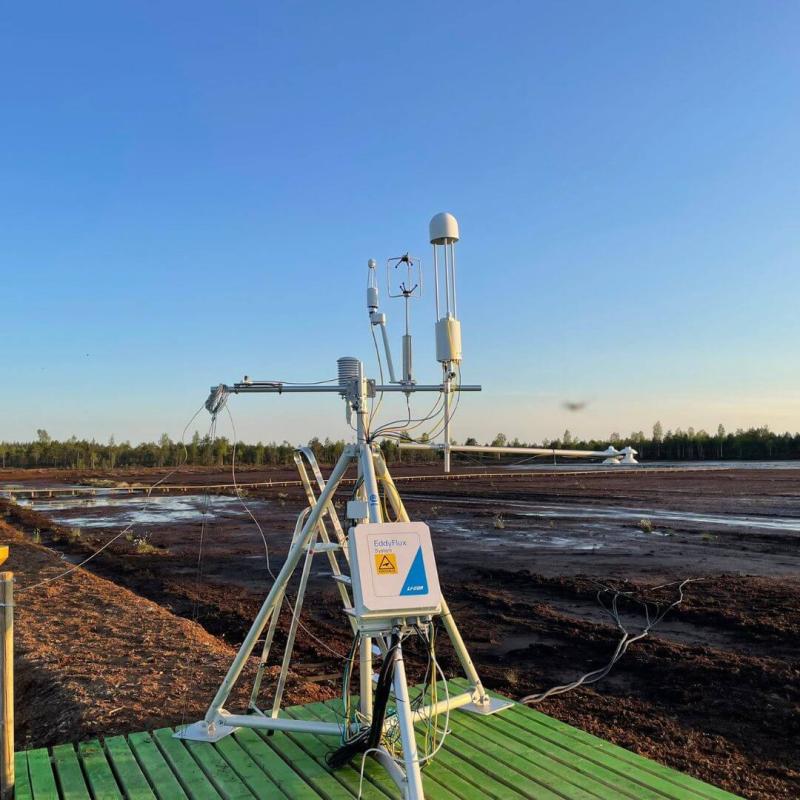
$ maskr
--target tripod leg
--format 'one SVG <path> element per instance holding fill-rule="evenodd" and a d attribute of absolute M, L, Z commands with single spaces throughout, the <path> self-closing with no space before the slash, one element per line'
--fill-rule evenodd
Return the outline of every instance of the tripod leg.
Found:
<path fill-rule="evenodd" d="M 263 647 L 259 665 L 250 697 L 249 708 L 258 712 L 257 700 L 270 652 L 281 610 L 285 591 L 277 599 L 276 610 L 271 616 L 270 623 Z M 302 511 L 298 517 L 293 535 L 291 544 L 293 545 L 301 531 L 303 523 L 311 509 L 307 508 Z"/>
<path fill-rule="evenodd" d="M 465 675 L 473 687 L 473 703 L 463 709 L 479 713 L 493 713 L 511 705 L 502 701 L 493 700 L 487 695 L 448 605 L 443 596 L 441 616 L 442 622 L 455 650 Z M 378 478 L 384 486 L 386 495 L 397 519 L 408 523 L 410 519 L 387 467 L 382 455 L 376 455 L 376 464 Z"/>
<path fill-rule="evenodd" d="M 424 800 L 424 796 L 418 755 L 412 717 L 410 699 L 408 689 L 401 644 L 398 643 L 394 669 L 394 691 L 402 744 L 405 769 L 406 789 L 405 800 Z"/>
<path fill-rule="evenodd" d="M 378 495 L 378 485 L 374 460 L 375 456 L 370 444 L 364 442 L 359 444 L 359 462 L 370 523 L 379 523 L 383 522 Z M 372 716 L 373 695 L 372 672 L 372 637 L 362 636 L 360 646 L 360 709 L 362 716 L 366 721 L 370 721 Z"/>
<path fill-rule="evenodd" d="M 258 668 L 251 693 L 249 704 L 249 709 L 257 710 L 257 700 L 270 652 L 285 593 L 283 591 L 277 600 L 276 609 L 271 616 L 270 622 Z"/>
<path fill-rule="evenodd" d="M 481 703 L 488 701 L 488 697 L 482 684 L 449 608 L 446 601 L 442 597 L 442 606 L 441 619 L 447 633 L 450 638 L 465 674 L 475 690 L 475 701 Z"/>
<path fill-rule="evenodd" d="M 328 502 L 335 492 L 352 459 L 358 453 L 357 448 L 347 447 L 334 468 L 329 480 L 314 507 L 309 514 L 301 533 L 290 549 L 285 562 L 247 635 L 205 715 L 205 721 L 208 726 L 216 725 L 218 713 L 223 707 L 255 646 L 277 605 L 278 599 L 284 592 L 289 579 L 303 554 L 303 549 L 316 530 L 318 521 Z"/>
<path fill-rule="evenodd" d="M 372 719 L 373 705 L 372 657 L 372 637 L 363 635 L 360 640 L 359 649 L 360 701 L 360 712 L 362 717 L 365 722 L 369 723 Z"/>
<path fill-rule="evenodd" d="M 299 620 L 314 554 L 313 547 L 316 536 L 314 536 L 309 544 L 302 572 L 291 623 L 284 652 L 283 660 L 273 703 L 271 717 L 277 718 L 287 677 Z"/>

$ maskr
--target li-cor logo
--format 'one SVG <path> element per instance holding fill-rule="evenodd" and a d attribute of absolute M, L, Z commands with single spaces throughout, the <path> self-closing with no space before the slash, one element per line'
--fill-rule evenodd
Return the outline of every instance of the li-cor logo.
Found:
<path fill-rule="evenodd" d="M 403 588 L 400 593 L 401 596 L 426 594 L 429 592 L 427 575 L 425 567 L 423 555 L 421 546 L 419 547 L 414 557 L 413 561 L 404 581 Z"/>

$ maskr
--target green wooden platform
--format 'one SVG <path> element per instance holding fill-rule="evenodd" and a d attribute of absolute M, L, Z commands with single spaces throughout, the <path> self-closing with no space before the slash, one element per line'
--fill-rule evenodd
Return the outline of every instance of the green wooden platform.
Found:
<path fill-rule="evenodd" d="M 252 730 L 243 730 L 214 744 L 187 742 L 173 738 L 170 728 L 16 753 L 16 800 L 193 800 L 270 798 L 352 800 L 358 795 L 360 762 L 332 773 L 325 764 L 324 755 L 338 743 L 331 737 L 277 733 L 270 737 Z M 736 800 L 734 795 L 663 766 L 519 704 L 497 716 L 481 717 L 458 711 L 450 715 L 451 732 L 436 759 L 423 769 L 425 793 L 430 800 L 461 800 L 491 798 L 506 800 L 530 798 L 537 800 Z M 383 800 L 400 797 L 397 789 L 380 765 L 368 758 L 362 796 L 366 800 Z M 287 717 L 335 720 L 333 705 L 319 703 L 286 709 Z M 454 680 L 451 689 L 464 691 L 464 683 Z"/>

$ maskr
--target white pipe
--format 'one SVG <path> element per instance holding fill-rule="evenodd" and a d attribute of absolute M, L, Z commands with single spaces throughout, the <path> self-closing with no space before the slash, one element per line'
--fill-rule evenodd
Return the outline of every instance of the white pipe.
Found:
<path fill-rule="evenodd" d="M 277 718 L 266 717 L 255 715 L 242 715 L 232 714 L 222 711 L 217 716 L 216 722 L 227 726 L 262 729 L 267 730 L 277 730 L 295 733 L 308 733 L 322 735 L 330 735 L 341 736 L 342 729 L 339 723 L 334 723 L 311 720 L 290 719 L 281 717 Z"/>
<path fill-rule="evenodd" d="M 451 398 L 450 393 L 451 386 L 450 371 L 450 362 L 444 368 L 443 394 L 444 406 L 443 410 L 444 416 L 444 443 L 443 447 L 444 453 L 444 473 L 450 473 L 451 469 L 451 460 L 450 455 L 452 451 L 452 447 L 450 443 L 450 402 Z"/>
<path fill-rule="evenodd" d="M 384 346 L 385 355 L 388 368 L 390 383 L 397 383 L 392 357 L 388 334 L 385 322 L 380 324 L 380 328 Z"/>
<path fill-rule="evenodd" d="M 451 445 L 449 449 L 453 452 L 468 452 L 510 454 L 549 455 L 579 458 L 584 457 L 611 457 L 621 455 L 613 446 L 604 451 L 573 450 L 548 448 L 516 447 L 473 446 L 465 445 Z M 439 450 L 444 449 L 443 445 L 437 444 L 400 443 L 399 448 L 410 450 Z"/>
<path fill-rule="evenodd" d="M 451 266 L 452 288 L 453 310 L 453 316 L 457 318 L 456 287 L 456 273 L 455 254 L 454 243 L 451 242 L 450 246 L 451 250 Z"/>
<path fill-rule="evenodd" d="M 409 695 L 401 645 L 398 643 L 395 658 L 393 681 L 397 716 L 400 729 L 404 763 L 407 783 L 405 797 L 409 800 L 424 800 L 424 795 L 412 716 L 411 703 Z"/>
<path fill-rule="evenodd" d="M 474 691 L 477 695 L 474 700 L 483 703 L 486 697 L 486 693 L 473 662 L 446 601 L 442 597 L 440 618 L 451 641 L 462 668 Z"/>
<path fill-rule="evenodd" d="M 436 245 L 433 245 L 433 259 L 434 277 L 435 299 L 436 319 L 438 320 L 440 316 L 439 287 L 439 279 L 438 262 Z"/>
<path fill-rule="evenodd" d="M 466 692 L 459 695 L 453 696 L 448 699 L 444 699 L 432 705 L 428 704 L 413 712 L 412 717 L 415 723 L 425 720 L 435 715 L 439 715 L 445 713 L 448 709 L 453 710 L 469 704 L 475 700 L 472 692 Z"/>
<path fill-rule="evenodd" d="M 334 393 L 345 394 L 349 391 L 349 387 L 336 385 L 324 386 L 297 386 L 282 384 L 253 382 L 249 384 L 235 384 L 231 386 L 225 386 L 226 390 L 232 393 L 274 393 L 278 394 L 299 393 Z M 386 392 L 442 392 L 442 386 L 438 384 L 416 384 L 411 386 L 407 385 L 377 384 L 374 390 L 379 393 Z M 482 391 L 482 387 L 478 385 L 459 385 L 459 392 L 473 392 Z"/>
<path fill-rule="evenodd" d="M 448 255 L 446 242 L 443 248 L 444 264 L 444 276 L 446 303 L 446 313 L 448 317 L 452 314 L 451 303 L 450 272 Z"/>

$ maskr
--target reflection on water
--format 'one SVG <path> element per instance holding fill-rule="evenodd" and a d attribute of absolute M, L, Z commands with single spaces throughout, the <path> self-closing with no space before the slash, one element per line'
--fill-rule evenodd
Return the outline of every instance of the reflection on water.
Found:
<path fill-rule="evenodd" d="M 465 525 L 462 520 L 440 517 L 429 523 L 434 533 L 441 532 L 461 538 L 478 540 L 481 544 L 492 543 L 501 543 L 524 547 L 549 548 L 563 550 L 593 551 L 607 546 L 606 536 L 609 532 L 608 526 L 584 525 L 587 536 L 568 536 L 560 532 L 521 530 L 515 529 L 512 521 L 506 521 L 506 528 L 499 532 L 494 530 L 486 531 L 474 523 L 470 526 Z M 636 531 L 614 531 L 613 538 L 618 543 L 623 537 L 635 538 L 646 536 Z"/>
<path fill-rule="evenodd" d="M 705 525 L 718 525 L 741 528 L 756 528 L 800 532 L 800 518 L 777 518 L 753 516 L 719 515 L 643 508 L 562 506 L 541 504 L 534 510 L 522 512 L 526 516 L 557 518 L 587 518 L 617 520 L 639 520 L 646 518 L 654 522 L 687 522 Z"/>
<path fill-rule="evenodd" d="M 476 504 L 485 507 L 496 507 L 523 516 L 540 518 L 620 521 L 638 521 L 646 518 L 654 523 L 685 522 L 700 525 L 715 525 L 740 528 L 751 528 L 792 532 L 800 532 L 800 518 L 715 514 L 710 514 L 649 508 L 636 508 L 612 506 L 586 506 L 480 498 L 455 498 L 440 496 L 427 496 L 407 494 L 405 498 L 439 504 L 470 505 Z"/>
<path fill-rule="evenodd" d="M 90 497 L 60 498 L 53 500 L 19 500 L 19 504 L 46 514 L 58 523 L 81 528 L 124 526 L 134 522 L 141 524 L 152 524 L 178 522 L 190 522 L 199 520 L 205 516 L 209 519 L 247 517 L 246 512 L 239 498 L 219 495 L 184 495 L 174 496 L 164 495 L 147 498 L 131 495 L 120 496 L 98 495 Z M 247 505 L 252 511 L 262 510 L 268 505 L 267 501 L 247 499 Z M 87 511 L 97 509 L 96 513 L 87 514 Z"/>

